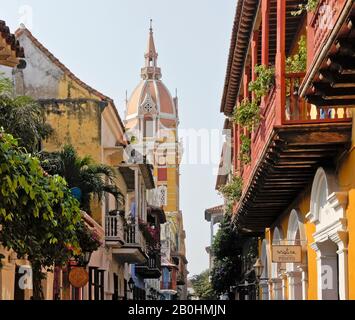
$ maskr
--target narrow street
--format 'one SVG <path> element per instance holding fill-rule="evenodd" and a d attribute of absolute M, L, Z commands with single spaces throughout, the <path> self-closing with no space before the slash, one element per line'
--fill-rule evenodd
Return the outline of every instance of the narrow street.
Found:
<path fill-rule="evenodd" d="M 29 0 L 24 4 L 20 1 L 2 1 L 0 21 L 0 301 L 114 301 L 128 316 L 161 318 L 170 315 L 226 317 L 243 301 L 355 300 L 355 195 L 355 88 L 355 0 L 202 0 L 190 1 L 154 0 L 55 1 Z"/>

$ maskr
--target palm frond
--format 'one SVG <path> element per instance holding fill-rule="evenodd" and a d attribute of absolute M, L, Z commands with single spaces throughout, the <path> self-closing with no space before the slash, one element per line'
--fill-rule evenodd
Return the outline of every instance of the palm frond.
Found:
<path fill-rule="evenodd" d="M 0 96 L 3 97 L 11 97 L 13 94 L 13 85 L 12 81 L 4 76 L 4 73 L 0 73 Z"/>

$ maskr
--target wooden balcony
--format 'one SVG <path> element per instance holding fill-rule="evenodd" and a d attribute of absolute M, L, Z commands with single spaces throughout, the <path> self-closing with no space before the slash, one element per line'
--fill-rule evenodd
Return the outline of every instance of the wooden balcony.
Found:
<path fill-rule="evenodd" d="M 124 236 L 124 229 L 125 219 L 118 215 L 107 215 L 105 219 L 105 235 L 106 245 L 112 246 L 115 247 L 115 246 L 119 247 L 123 245 L 125 241 Z"/>
<path fill-rule="evenodd" d="M 237 168 L 244 181 L 244 188 L 242 197 L 235 208 L 237 224 L 245 231 L 252 232 L 262 232 L 273 223 L 278 216 L 283 213 L 302 190 L 311 182 L 318 167 L 333 164 L 348 147 L 351 140 L 352 121 L 349 110 L 343 107 L 339 108 L 332 107 L 318 108 L 309 104 L 298 96 L 298 89 L 303 80 L 304 74 L 286 74 L 285 88 L 286 104 L 282 106 L 276 104 L 277 89 L 273 87 L 261 108 L 262 120 L 260 124 L 251 135 L 251 163 Z"/>
<path fill-rule="evenodd" d="M 143 279 L 159 279 L 161 276 L 161 261 L 160 252 L 156 251 L 154 251 L 149 254 L 148 255 L 148 259 L 146 263 L 142 264 L 136 265 L 136 273 L 140 275 Z"/>
<path fill-rule="evenodd" d="M 148 257 L 145 251 L 146 246 L 144 238 L 137 225 L 133 224 L 127 224 L 124 228 L 124 242 L 122 246 L 118 247 L 113 247 L 112 251 L 118 260 L 124 263 L 128 263 L 132 264 L 137 263 L 144 263 L 147 261 Z M 110 235 L 114 238 L 119 236 L 118 234 L 114 234 Z"/>
<path fill-rule="evenodd" d="M 351 0 L 320 0 L 317 9 L 308 15 L 307 37 L 308 59 L 308 70 L 300 89 L 300 94 L 305 97 L 310 102 L 320 107 L 335 107 L 340 106 L 355 107 L 355 48 L 354 44 L 355 40 L 355 3 Z"/>

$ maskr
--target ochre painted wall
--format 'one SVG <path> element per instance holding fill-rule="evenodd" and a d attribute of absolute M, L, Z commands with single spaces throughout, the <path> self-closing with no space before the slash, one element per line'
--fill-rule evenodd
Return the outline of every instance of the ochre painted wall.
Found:
<path fill-rule="evenodd" d="M 310 246 L 314 241 L 312 236 L 315 231 L 315 226 L 311 223 L 307 221 L 306 216 L 309 212 L 310 208 L 310 192 L 308 192 L 300 198 L 297 204 L 293 207 L 299 211 L 304 222 L 306 235 L 307 239 L 307 252 L 305 255 L 303 263 L 306 263 L 308 266 L 308 299 L 313 300 L 317 299 L 317 283 L 316 260 L 316 255 L 314 251 Z M 285 215 L 280 221 L 278 225 L 282 232 L 285 245 L 288 244 L 287 233 L 289 221 L 289 215 Z M 271 245 L 274 229 L 269 231 L 271 232 L 266 232 L 266 236 L 268 236 L 269 242 Z M 286 298 L 288 298 L 288 284 L 286 281 Z M 269 270 L 271 270 L 271 266 L 269 266 Z"/>
<path fill-rule="evenodd" d="M 348 191 L 348 203 L 346 211 L 346 215 L 348 224 L 348 234 L 349 238 L 348 251 L 348 261 L 349 283 L 349 298 L 355 301 L 355 111 L 353 111 L 353 125 L 352 142 L 352 146 L 348 154 L 345 158 L 339 169 L 338 177 L 338 181 L 339 185 L 342 190 Z"/>

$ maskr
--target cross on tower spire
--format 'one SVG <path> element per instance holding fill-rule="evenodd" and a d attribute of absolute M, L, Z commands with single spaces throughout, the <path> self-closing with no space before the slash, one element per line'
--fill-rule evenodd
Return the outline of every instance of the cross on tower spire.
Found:
<path fill-rule="evenodd" d="M 145 66 L 142 70 L 142 78 L 145 79 L 160 79 L 161 77 L 161 72 L 160 68 L 158 68 L 157 64 L 158 54 L 155 47 L 153 31 L 153 27 L 152 25 L 153 21 L 154 20 L 150 19 L 150 24 L 148 40 L 147 48 L 144 56 L 145 58 Z"/>

